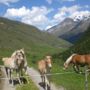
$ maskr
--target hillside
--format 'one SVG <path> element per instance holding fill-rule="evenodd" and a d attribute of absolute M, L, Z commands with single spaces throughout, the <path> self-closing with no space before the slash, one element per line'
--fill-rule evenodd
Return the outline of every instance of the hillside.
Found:
<path fill-rule="evenodd" d="M 74 22 L 73 19 L 69 18 L 64 19 L 61 23 L 57 24 L 59 25 L 54 26 L 47 30 L 48 32 L 53 34 L 59 37 L 60 36 L 66 33 L 71 30 L 71 29 L 75 27 L 76 24 L 77 26 L 77 22 Z"/>
<path fill-rule="evenodd" d="M 65 41 L 66 40 L 59 39 L 56 37 L 54 37 L 54 36 L 47 33 L 43 32 L 32 26 L 21 23 L 16 21 L 12 21 L 4 18 L 0 18 L 0 57 L 5 56 L 10 56 L 13 51 L 17 49 L 24 48 L 25 48 L 26 53 L 28 56 L 28 58 L 32 58 L 32 57 L 36 59 L 37 57 L 44 56 L 46 54 L 50 54 L 54 52 L 58 52 L 60 47 L 60 49 L 61 49 L 69 47 L 71 44 Z"/>
<path fill-rule="evenodd" d="M 54 35 L 64 39 L 72 43 L 74 43 L 81 37 L 79 36 L 83 36 L 82 35 L 87 29 L 90 24 L 90 17 L 86 18 L 88 19 L 84 18 L 81 20 L 76 20 L 69 18 L 67 18 L 59 24 L 47 30 L 48 32 L 53 34 Z"/>
<path fill-rule="evenodd" d="M 63 59 L 66 60 L 66 58 L 70 56 L 70 55 L 74 53 L 83 54 L 90 54 L 90 25 L 88 29 L 87 30 L 86 32 L 85 30 L 85 32 L 80 38 L 74 45 L 75 46 L 73 46 L 67 50 L 63 53 L 62 54 Z"/>
<path fill-rule="evenodd" d="M 78 75 L 75 71 L 74 73 L 73 67 L 74 66 L 70 65 L 67 70 L 63 70 L 63 65 L 65 61 L 66 61 L 68 57 L 74 53 L 83 54 L 90 54 L 90 26 L 85 32 L 75 44 L 76 45 L 74 45 L 67 50 L 62 53 L 55 54 L 53 55 L 54 63 L 53 61 L 54 65 L 53 70 L 52 69 L 53 73 L 57 73 L 57 72 L 61 74 L 54 76 L 52 76 L 52 81 L 58 85 L 58 86 L 60 85 L 64 87 L 68 90 L 84 90 L 85 88 L 85 75 L 79 74 Z M 88 84 L 88 90 L 90 87 L 89 87 L 90 85 L 90 79 L 88 75 L 88 82 L 89 86 Z M 80 70 L 83 69 L 81 70 L 86 70 L 82 67 L 81 66 Z M 69 72 L 71 73 L 66 73 Z"/>

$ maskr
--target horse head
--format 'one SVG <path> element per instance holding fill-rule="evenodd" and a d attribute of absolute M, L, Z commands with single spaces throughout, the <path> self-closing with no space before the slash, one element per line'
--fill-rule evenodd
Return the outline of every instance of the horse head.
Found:
<path fill-rule="evenodd" d="M 68 67 L 68 65 L 65 61 L 64 66 L 63 70 L 64 69 L 65 71 Z"/>
<path fill-rule="evenodd" d="M 49 68 L 50 68 L 51 70 L 52 66 L 51 56 L 46 56 L 45 60 L 48 67 Z"/>
<path fill-rule="evenodd" d="M 26 56 L 24 50 L 24 48 L 23 48 L 19 50 L 18 51 L 18 55 L 16 55 L 20 57 L 18 57 L 18 61 L 22 66 L 25 71 L 26 75 L 27 73 L 27 63 Z"/>
<path fill-rule="evenodd" d="M 64 64 L 64 68 L 62 69 L 66 70 L 73 59 L 72 60 L 73 56 L 77 55 L 76 54 L 72 54 L 65 62 Z"/>

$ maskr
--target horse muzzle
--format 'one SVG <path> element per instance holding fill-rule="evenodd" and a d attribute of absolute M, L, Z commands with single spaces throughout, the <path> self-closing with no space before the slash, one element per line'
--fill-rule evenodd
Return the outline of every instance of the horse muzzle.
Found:
<path fill-rule="evenodd" d="M 49 66 L 50 70 L 52 67 L 52 65 L 50 63 Z"/>
<path fill-rule="evenodd" d="M 66 70 L 65 66 L 63 69 L 64 70 Z"/>

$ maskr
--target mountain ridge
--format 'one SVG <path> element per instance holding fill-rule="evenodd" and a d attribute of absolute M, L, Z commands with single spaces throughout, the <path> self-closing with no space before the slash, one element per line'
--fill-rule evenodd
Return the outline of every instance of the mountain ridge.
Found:
<path fill-rule="evenodd" d="M 53 35 L 50 34 L 46 32 L 41 31 L 35 27 L 30 25 L 27 25 L 23 23 L 17 22 L 19 21 L 14 21 L 4 18 L 0 17 L 0 53 L 3 54 L 3 51 L 13 51 L 17 49 L 24 48 L 28 51 L 31 51 L 33 53 L 40 53 L 45 52 L 45 53 L 47 52 L 48 53 L 50 48 L 50 50 L 52 50 L 60 48 L 67 48 L 71 46 L 73 44 L 70 44 L 70 43 L 66 41 L 53 36 Z"/>
<path fill-rule="evenodd" d="M 66 40 L 72 43 L 73 43 L 79 39 L 79 35 L 81 35 L 86 31 L 90 24 L 90 20 L 89 16 L 86 20 L 86 18 L 81 20 L 75 21 L 73 21 L 75 20 L 71 18 L 67 18 L 57 25 L 53 27 L 52 27 L 46 31 L 56 36 Z"/>

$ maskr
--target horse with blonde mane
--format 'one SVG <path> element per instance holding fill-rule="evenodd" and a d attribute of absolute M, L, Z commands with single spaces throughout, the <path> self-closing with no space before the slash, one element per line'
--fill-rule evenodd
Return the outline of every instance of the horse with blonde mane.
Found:
<path fill-rule="evenodd" d="M 23 71 L 22 70 L 24 69 L 26 74 L 27 74 L 27 63 L 26 56 L 24 50 L 25 49 L 19 49 L 21 50 L 16 50 L 12 55 L 11 57 L 15 56 L 16 54 L 18 57 L 17 61 L 16 59 L 17 63 L 16 61 L 18 68 L 17 70 Z M 21 73 L 22 76 L 22 71 Z"/>
<path fill-rule="evenodd" d="M 52 66 L 51 60 L 51 56 L 46 56 L 45 59 L 38 61 L 38 69 L 40 73 L 42 81 L 43 84 L 44 82 L 45 86 L 45 90 L 49 89 L 48 88 L 49 85 L 50 87 L 50 82 L 48 81 L 46 73 L 47 74 L 49 74 Z"/>
<path fill-rule="evenodd" d="M 10 78 L 11 81 L 11 78 L 12 70 L 16 70 L 17 76 L 19 75 L 19 77 L 23 75 L 22 70 L 23 69 L 25 69 L 26 72 L 27 68 L 27 64 L 26 57 L 24 51 L 24 49 L 22 49 L 15 51 L 11 56 L 11 57 L 2 58 L 2 60 L 4 63 L 5 68 L 7 76 Z M 20 83 L 20 78 L 19 81 Z"/>
<path fill-rule="evenodd" d="M 65 61 L 64 66 L 64 70 L 67 69 L 70 64 L 73 64 L 73 67 L 76 72 L 79 73 L 80 71 L 79 67 L 82 67 L 87 66 L 88 68 L 86 69 L 90 68 L 89 65 L 90 67 L 90 54 L 85 55 L 73 54 Z"/>

